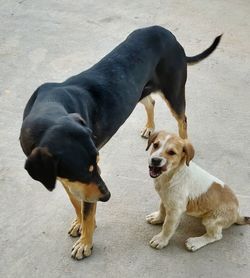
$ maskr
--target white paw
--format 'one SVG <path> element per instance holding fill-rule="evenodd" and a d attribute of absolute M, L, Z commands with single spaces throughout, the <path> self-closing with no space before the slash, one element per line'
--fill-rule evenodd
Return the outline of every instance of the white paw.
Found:
<path fill-rule="evenodd" d="M 69 235 L 73 237 L 77 237 L 81 235 L 81 224 L 78 219 L 75 219 L 72 223 L 72 224 L 68 232 Z"/>
<path fill-rule="evenodd" d="M 83 239 L 81 237 L 74 245 L 72 249 L 71 256 L 73 258 L 77 260 L 80 260 L 91 255 L 92 250 L 92 246 L 93 245 L 85 244 Z"/>
<path fill-rule="evenodd" d="M 165 221 L 164 220 L 160 214 L 160 213 L 161 212 L 157 211 L 155 212 L 154 212 L 146 216 L 146 221 L 151 224 L 155 225 L 157 224 L 161 224 Z"/>
<path fill-rule="evenodd" d="M 193 252 L 199 249 L 203 246 L 204 246 L 204 244 L 200 239 L 199 237 L 190 237 L 192 238 L 188 238 L 185 243 L 186 247 L 188 250 Z"/>
<path fill-rule="evenodd" d="M 152 134 L 154 132 L 154 128 L 150 128 L 146 127 L 141 131 L 141 137 L 148 139 L 151 133 Z"/>
<path fill-rule="evenodd" d="M 160 233 L 156 235 L 151 239 L 150 244 L 150 246 L 157 249 L 161 249 L 167 246 L 169 241 L 168 238 L 165 237 Z"/>

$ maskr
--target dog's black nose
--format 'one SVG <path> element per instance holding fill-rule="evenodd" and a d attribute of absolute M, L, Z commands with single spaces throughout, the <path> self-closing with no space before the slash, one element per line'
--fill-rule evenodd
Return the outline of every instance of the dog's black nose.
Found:
<path fill-rule="evenodd" d="M 152 159 L 151 157 L 151 162 L 152 166 L 159 166 L 161 163 L 162 159 L 157 157 L 153 157 Z"/>
<path fill-rule="evenodd" d="M 105 202 L 109 200 L 111 196 L 110 192 L 107 192 L 105 195 L 100 198 L 99 197 L 99 201 Z"/>

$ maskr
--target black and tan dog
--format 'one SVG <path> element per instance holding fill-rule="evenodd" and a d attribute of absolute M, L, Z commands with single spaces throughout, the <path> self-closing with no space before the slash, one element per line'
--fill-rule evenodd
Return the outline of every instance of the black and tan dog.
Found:
<path fill-rule="evenodd" d="M 30 98 L 24 112 L 20 138 L 22 148 L 27 157 L 25 168 L 33 179 L 40 181 L 51 192 L 55 187 L 56 179 L 60 180 L 64 186 L 75 209 L 77 217 L 69 232 L 73 237 L 81 233 L 80 238 L 73 247 L 72 258 L 80 259 L 91 254 L 93 233 L 95 228 L 96 201 L 107 201 L 110 197 L 110 192 L 101 177 L 98 165 L 98 151 L 116 132 L 129 116 L 139 101 L 145 102 L 148 114 L 152 118 L 152 113 L 148 112 L 148 105 L 143 99 L 153 92 L 160 91 L 164 99 L 169 105 L 173 114 L 178 121 L 180 137 L 187 138 L 187 123 L 185 113 L 185 86 L 187 70 L 187 64 L 197 62 L 207 57 L 218 45 L 220 37 L 216 38 L 212 45 L 202 53 L 193 57 L 186 57 L 185 52 L 172 33 L 159 26 L 151 27 L 137 30 L 130 34 L 126 40 L 119 45 L 99 62 L 89 69 L 60 83 L 47 83 L 40 86 Z"/>

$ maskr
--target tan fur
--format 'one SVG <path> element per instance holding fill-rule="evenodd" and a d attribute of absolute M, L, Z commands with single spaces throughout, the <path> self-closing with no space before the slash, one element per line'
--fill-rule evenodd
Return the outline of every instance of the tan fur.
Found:
<path fill-rule="evenodd" d="M 63 185 L 67 187 L 71 194 L 75 196 L 74 197 L 80 201 L 82 200 L 88 202 L 94 202 L 98 201 L 99 198 L 102 197 L 102 194 L 99 189 L 97 185 L 93 183 L 87 184 L 79 182 L 72 182 L 66 179 L 61 178 L 57 178 L 63 183 Z"/>
<path fill-rule="evenodd" d="M 141 132 L 141 136 L 145 138 L 149 138 L 150 134 L 154 131 L 155 127 L 154 118 L 154 104 L 155 102 L 151 96 L 150 95 L 139 101 L 143 104 L 146 111 L 147 117 L 147 121 L 145 127 Z M 170 104 L 164 95 L 160 92 L 159 94 L 170 109 L 171 113 L 177 121 L 178 125 L 179 134 L 181 138 L 185 139 L 188 137 L 187 132 L 187 119 L 184 112 L 181 116 L 177 114 L 176 113 L 172 108 Z"/>
<path fill-rule="evenodd" d="M 94 166 L 92 165 L 90 165 L 89 170 L 89 172 L 93 172 L 94 168 Z"/>
<path fill-rule="evenodd" d="M 93 202 L 92 207 L 86 218 L 84 216 L 82 219 L 82 235 L 80 239 L 84 245 L 86 245 L 90 246 L 91 249 L 93 245 L 93 235 L 95 228 L 96 224 L 95 220 L 96 210 L 96 203 L 94 203 Z M 85 208 L 82 208 L 82 212 L 83 210 Z"/>
<path fill-rule="evenodd" d="M 146 127 L 148 128 L 152 128 L 152 130 L 155 126 L 154 121 L 154 100 L 150 97 L 152 96 L 150 96 L 145 98 L 140 102 L 144 105 L 147 115 L 147 120 Z"/>
<path fill-rule="evenodd" d="M 73 222 L 68 233 L 74 237 L 81 235 L 79 240 L 74 244 L 71 255 L 74 258 L 78 260 L 91 255 L 91 253 L 93 242 L 93 235 L 95 228 L 96 224 L 95 223 L 96 203 L 102 195 L 97 185 L 93 183 L 86 184 L 79 182 L 72 182 L 67 179 L 62 178 L 58 177 L 58 179 L 63 185 L 75 209 L 77 217 Z M 91 203 L 85 216 L 84 211 L 84 205 L 86 202 Z M 91 165 L 89 170 L 93 170 L 93 166 Z"/>
<path fill-rule="evenodd" d="M 163 131 L 152 134 L 148 144 L 152 146 L 149 162 L 152 168 L 152 161 L 156 158 L 160 159 L 165 164 L 161 164 L 162 173 L 155 178 L 155 188 L 161 199 L 161 205 L 159 211 L 152 213 L 145 218 L 149 223 L 154 224 L 163 223 L 162 231 L 151 239 L 150 245 L 155 248 L 160 249 L 166 246 L 174 233 L 179 223 L 182 213 L 186 212 L 189 215 L 202 218 L 202 222 L 206 229 L 206 233 L 199 237 L 189 238 L 186 242 L 187 249 L 191 251 L 195 251 L 206 245 L 222 238 L 222 230 L 229 227 L 234 223 L 241 224 L 250 224 L 250 218 L 240 216 L 238 211 L 239 205 L 237 198 L 231 189 L 221 181 L 208 173 L 193 162 L 189 165 L 194 156 L 194 149 L 192 145 L 188 140 L 184 140 L 177 136 Z"/>
<path fill-rule="evenodd" d="M 189 200 L 187 206 L 187 211 L 186 209 L 187 214 L 202 218 L 215 217 L 225 216 L 227 210 L 227 218 L 226 222 L 230 222 L 235 223 L 237 219 L 238 213 L 238 201 L 232 190 L 226 185 L 223 186 L 215 182 L 211 186 L 208 190 L 197 198 Z"/>
<path fill-rule="evenodd" d="M 68 232 L 72 237 L 76 237 L 76 236 L 80 235 L 81 217 L 82 216 L 81 211 L 81 202 L 76 198 L 75 197 L 70 191 L 67 185 L 67 181 L 66 183 L 63 179 L 60 179 L 61 182 L 64 187 L 65 191 L 66 191 L 73 206 L 75 210 L 76 214 L 76 218 L 73 222 Z"/>
<path fill-rule="evenodd" d="M 163 157 L 169 161 L 171 161 L 177 167 L 182 165 L 185 159 L 186 163 L 188 164 L 191 159 L 193 158 L 194 154 L 194 149 L 191 144 L 187 139 L 185 140 L 174 134 L 169 133 L 164 131 L 160 131 L 160 132 L 155 133 L 150 136 L 148 145 L 147 149 L 154 143 L 159 143 L 159 147 L 157 148 L 152 147 L 150 154 L 153 154 L 157 149 L 162 147 L 163 142 L 164 142 L 166 137 L 169 136 L 169 138 L 163 147 L 163 149 L 161 153 L 160 154 L 161 157 Z M 172 150 L 177 154 L 173 156 L 172 156 L 167 153 Z"/>
<path fill-rule="evenodd" d="M 155 127 L 154 118 L 154 104 L 155 102 L 150 95 L 144 98 L 140 101 L 144 106 L 146 111 L 147 117 L 147 121 L 144 129 L 142 130 L 141 135 L 143 137 L 148 138 L 150 134 L 154 131 Z"/>
<path fill-rule="evenodd" d="M 180 115 L 176 114 L 176 113 L 172 108 L 170 104 L 163 94 L 162 93 L 160 94 L 162 98 L 169 108 L 171 112 L 171 113 L 176 120 L 178 124 L 179 136 L 183 139 L 189 138 L 188 137 L 187 132 L 187 120 L 185 114 Z"/>
<path fill-rule="evenodd" d="M 193 159 L 195 152 L 194 148 L 193 148 L 192 144 L 188 143 L 190 142 L 186 140 L 184 147 L 184 149 L 183 149 L 186 155 L 186 165 L 189 166 L 189 162 Z"/>
<path fill-rule="evenodd" d="M 57 178 L 63 185 L 75 209 L 77 217 L 75 221 L 73 222 L 69 232 L 70 235 L 75 237 L 81 235 L 80 239 L 74 244 L 72 251 L 72 257 L 80 260 L 85 256 L 90 256 L 93 243 L 93 234 L 96 226 L 95 221 L 96 205 L 96 201 L 101 197 L 101 193 L 98 188 L 96 184 L 85 184 L 78 182 L 70 182 L 69 180 L 61 178 Z M 84 207 L 85 201 L 92 201 L 91 206 L 87 214 L 88 215 L 84 215 Z"/>
<path fill-rule="evenodd" d="M 82 206 L 81 209 L 82 213 L 81 222 L 81 236 L 79 240 L 77 241 L 73 247 L 71 255 L 75 258 L 79 260 L 83 258 L 91 255 L 91 251 L 93 246 L 93 236 L 96 224 L 95 220 L 96 208 L 96 203 L 91 203 L 91 207 L 86 216 L 84 214 L 83 216 L 84 206 L 85 202 L 82 202 Z"/>

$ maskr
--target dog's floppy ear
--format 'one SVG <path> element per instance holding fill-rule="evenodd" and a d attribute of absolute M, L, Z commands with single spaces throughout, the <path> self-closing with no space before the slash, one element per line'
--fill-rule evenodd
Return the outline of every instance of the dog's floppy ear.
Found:
<path fill-rule="evenodd" d="M 150 147 L 153 142 L 154 142 L 157 137 L 159 133 L 160 132 L 155 132 L 151 134 L 150 135 L 148 140 L 148 144 L 146 148 L 146 152 Z"/>
<path fill-rule="evenodd" d="M 186 165 L 189 166 L 189 162 L 193 159 L 195 152 L 193 145 L 187 140 L 185 140 L 185 144 L 183 150 L 184 154 L 185 152 L 186 160 Z"/>
<path fill-rule="evenodd" d="M 52 191 L 55 187 L 57 172 L 56 174 L 57 163 L 53 157 L 51 153 L 50 154 L 47 148 L 39 147 L 38 147 L 34 149 L 28 157 L 25 163 L 25 168 L 28 172 L 31 177 L 36 180 L 41 182 L 49 191 Z"/>

